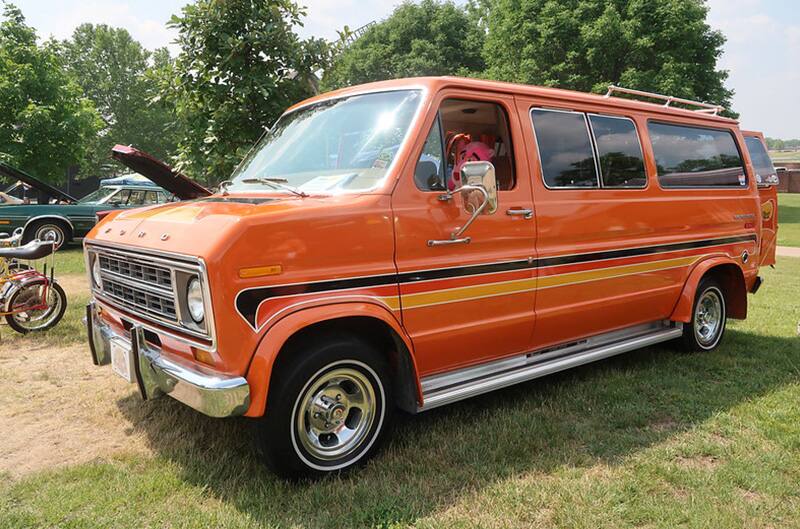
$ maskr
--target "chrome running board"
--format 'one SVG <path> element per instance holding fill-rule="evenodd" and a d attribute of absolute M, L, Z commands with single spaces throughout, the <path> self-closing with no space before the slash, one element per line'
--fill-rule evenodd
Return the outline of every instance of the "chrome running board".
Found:
<path fill-rule="evenodd" d="M 477 395 L 623 353 L 680 337 L 682 333 L 683 324 L 678 322 L 658 321 L 600 335 L 550 348 L 440 374 L 422 378 L 423 403 L 417 411 L 424 411 Z"/>

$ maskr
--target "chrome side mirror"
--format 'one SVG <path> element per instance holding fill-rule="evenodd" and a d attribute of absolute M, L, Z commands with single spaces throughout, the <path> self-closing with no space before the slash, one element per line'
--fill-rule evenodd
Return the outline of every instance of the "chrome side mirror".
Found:
<path fill-rule="evenodd" d="M 466 184 L 460 188 L 465 208 L 469 212 L 475 212 L 481 205 L 480 200 L 482 193 L 477 193 L 473 190 L 468 189 L 469 186 L 481 186 L 486 192 L 486 199 L 487 203 L 481 207 L 479 213 L 488 214 L 496 213 L 497 207 L 497 191 L 496 184 L 495 169 L 492 163 L 483 161 L 468 162 L 463 165 L 461 169 L 462 181 Z"/>
<path fill-rule="evenodd" d="M 452 232 L 449 240 L 428 240 L 428 246 L 437 246 L 451 244 L 469 243 L 471 238 L 461 236 L 481 214 L 491 214 L 497 210 L 497 192 L 494 166 L 489 162 L 467 162 L 461 168 L 461 178 L 463 185 L 455 190 L 447 192 L 438 198 L 443 201 L 449 201 L 457 193 L 461 193 L 464 209 L 472 215 L 463 225 Z"/>

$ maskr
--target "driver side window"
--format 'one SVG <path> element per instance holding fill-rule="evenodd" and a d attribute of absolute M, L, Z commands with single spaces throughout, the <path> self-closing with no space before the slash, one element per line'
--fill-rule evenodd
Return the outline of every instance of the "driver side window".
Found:
<path fill-rule="evenodd" d="M 443 101 L 436 119 L 430 131 L 415 169 L 415 183 L 421 191 L 442 191 L 461 186 L 460 171 L 464 163 L 471 161 L 488 161 L 494 165 L 498 190 L 503 191 L 513 189 L 515 185 L 515 175 L 511 142 L 507 116 L 501 105 L 489 102 L 450 99 Z"/>

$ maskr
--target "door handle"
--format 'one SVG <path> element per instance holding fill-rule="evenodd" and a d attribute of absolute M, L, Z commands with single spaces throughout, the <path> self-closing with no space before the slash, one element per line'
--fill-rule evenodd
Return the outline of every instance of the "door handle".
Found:
<path fill-rule="evenodd" d="M 429 247 L 450 245 L 457 244 L 469 244 L 471 240 L 470 236 L 463 238 L 452 239 L 438 240 L 428 240 L 427 245 Z"/>
<path fill-rule="evenodd" d="M 512 216 L 521 216 L 525 219 L 531 219 L 533 216 L 533 210 L 526 208 L 512 208 L 507 210 L 507 215 Z"/>

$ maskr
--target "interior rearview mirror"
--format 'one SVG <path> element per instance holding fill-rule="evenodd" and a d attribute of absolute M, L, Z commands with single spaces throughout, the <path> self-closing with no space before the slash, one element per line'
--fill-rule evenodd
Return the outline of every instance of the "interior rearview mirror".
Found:
<path fill-rule="evenodd" d="M 473 188 L 477 187 L 481 187 L 485 190 L 488 197 L 487 203 L 480 213 L 485 214 L 492 214 L 497 210 L 498 200 L 495 173 L 495 169 L 492 163 L 484 161 L 465 162 L 461 169 L 461 175 L 463 184 L 461 191 L 464 206 L 468 213 L 472 213 L 478 210 L 486 198 L 483 193 Z"/>

